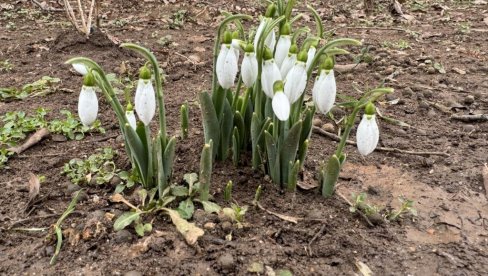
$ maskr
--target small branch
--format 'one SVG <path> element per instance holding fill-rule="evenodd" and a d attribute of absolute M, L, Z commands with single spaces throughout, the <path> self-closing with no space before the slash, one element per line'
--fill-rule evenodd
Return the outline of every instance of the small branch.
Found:
<path fill-rule="evenodd" d="M 46 5 L 48 4 L 43 4 L 36 0 L 31 0 L 32 3 L 38 6 L 41 10 L 49 12 L 62 12 L 63 10 L 64 9 L 59 9 L 48 6 Z"/>
<path fill-rule="evenodd" d="M 31 136 L 21 145 L 17 147 L 13 147 L 6 150 L 19 154 L 23 152 L 36 144 L 46 137 L 50 135 L 49 129 L 43 128 L 37 131 Z"/>
<path fill-rule="evenodd" d="M 451 116 L 451 119 L 457 120 L 465 122 L 483 122 L 488 121 L 488 114 L 484 114 L 468 115 L 459 115 L 455 114 Z"/>
<path fill-rule="evenodd" d="M 443 152 L 436 152 L 422 151 L 418 152 L 414 151 L 403 150 L 395 148 L 385 147 L 378 147 L 374 150 L 386 152 L 391 152 L 405 154 L 424 156 L 429 156 L 433 155 L 449 157 L 451 156 L 447 153 Z M 318 127 L 313 126 L 313 132 L 314 132 L 335 141 L 339 142 L 341 139 L 339 136 L 333 133 L 328 132 Z M 356 146 L 356 142 L 349 140 L 347 140 L 346 144 Z"/>
<path fill-rule="evenodd" d="M 7 229 L 11 229 L 15 226 L 19 224 L 25 223 L 34 220 L 39 221 L 45 219 L 53 217 L 58 217 L 62 215 L 63 214 L 56 213 L 52 213 L 54 214 L 43 215 L 30 217 L 19 220 L 12 223 Z M 83 214 L 83 213 L 79 211 L 75 211 L 71 213 L 74 214 Z"/>

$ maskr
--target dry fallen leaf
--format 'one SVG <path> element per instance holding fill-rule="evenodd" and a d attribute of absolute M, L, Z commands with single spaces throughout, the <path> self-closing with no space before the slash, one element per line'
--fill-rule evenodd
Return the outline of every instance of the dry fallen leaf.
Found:
<path fill-rule="evenodd" d="M 194 223 L 190 223 L 182 218 L 180 216 L 178 212 L 170 209 L 164 209 L 169 215 L 171 218 L 173 223 L 176 227 L 179 232 L 183 235 L 186 241 L 189 245 L 191 245 L 195 244 L 199 237 L 203 236 L 204 232 L 203 230 L 196 226 L 195 225 Z"/>
<path fill-rule="evenodd" d="M 360 261 L 356 261 L 355 264 L 359 271 L 363 276 L 372 276 L 373 274 L 372 270 L 364 263 Z"/>
<path fill-rule="evenodd" d="M 484 167 L 482 171 L 483 180 L 485 189 L 486 196 L 488 197 L 488 166 L 485 162 Z"/>
<path fill-rule="evenodd" d="M 33 173 L 29 173 L 29 202 L 30 204 L 39 193 L 40 187 L 40 181 L 38 177 L 34 174 Z"/>

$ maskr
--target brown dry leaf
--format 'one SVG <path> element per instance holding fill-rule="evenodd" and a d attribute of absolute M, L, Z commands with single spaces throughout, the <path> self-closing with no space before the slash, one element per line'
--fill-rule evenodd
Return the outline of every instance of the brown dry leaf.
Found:
<path fill-rule="evenodd" d="M 180 216 L 178 212 L 170 209 L 164 209 L 169 215 L 171 218 L 173 223 L 176 227 L 179 232 L 183 235 L 186 241 L 189 245 L 191 245 L 195 244 L 199 237 L 203 236 L 204 235 L 204 231 L 193 223 L 190 223 L 182 218 Z"/>
<path fill-rule="evenodd" d="M 203 47 L 198 46 L 194 48 L 194 51 L 199 52 L 204 52 L 207 50 Z"/>
<path fill-rule="evenodd" d="M 141 255 L 149 250 L 149 245 L 152 239 L 150 235 L 149 237 L 148 237 L 144 239 L 140 242 L 130 247 L 129 252 L 128 252 L 130 257 L 134 258 Z"/>
<path fill-rule="evenodd" d="M 202 35 L 198 35 L 200 36 L 195 36 L 191 37 L 190 41 L 196 42 L 197 43 L 201 43 L 207 41 L 211 39 L 212 38 L 204 36 Z"/>
<path fill-rule="evenodd" d="M 111 201 L 117 203 L 124 202 L 125 200 L 123 196 L 121 194 L 117 193 L 113 195 L 110 198 Z"/>
<path fill-rule="evenodd" d="M 366 276 L 372 276 L 373 274 L 372 270 L 364 263 L 360 261 L 356 260 L 355 264 L 361 274 L 361 275 Z"/>
<path fill-rule="evenodd" d="M 40 186 L 40 181 L 38 177 L 34 174 L 33 173 L 29 173 L 29 203 L 33 201 L 35 197 L 39 194 Z"/>

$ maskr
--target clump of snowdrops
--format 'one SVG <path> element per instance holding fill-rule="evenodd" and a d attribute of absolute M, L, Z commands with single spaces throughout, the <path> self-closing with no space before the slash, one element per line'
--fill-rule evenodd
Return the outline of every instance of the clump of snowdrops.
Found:
<path fill-rule="evenodd" d="M 306 27 L 294 27 L 302 15 L 291 16 L 295 1 L 278 0 L 269 5 L 264 16 L 260 17 L 258 27 L 246 33 L 240 21 L 253 19 L 246 15 L 228 15 L 221 23 L 218 29 L 214 49 L 212 93 L 202 92 L 199 97 L 202 108 L 205 141 L 214 141 L 214 157 L 219 160 L 227 159 L 231 151 L 234 164 L 239 165 L 241 152 L 250 150 L 252 155 L 252 168 L 265 171 L 274 182 L 289 190 L 295 190 L 299 172 L 302 168 L 307 154 L 315 111 L 326 114 L 333 108 L 336 98 L 336 84 L 334 70 L 336 56 L 350 53 L 340 47 L 362 45 L 358 40 L 347 38 L 328 40 L 324 39 L 324 29 L 320 17 L 312 7 L 308 7 L 316 23 L 316 30 L 314 34 Z M 345 160 L 343 150 L 356 116 L 361 110 L 365 110 L 365 116 L 358 128 L 358 147 L 361 154 L 366 155 L 373 151 L 377 144 L 379 133 L 374 114 L 374 101 L 392 89 L 380 88 L 365 93 L 360 100 L 347 103 L 342 106 L 353 108 L 351 115 L 347 118 L 348 122 L 337 150 L 326 165 L 322 166 L 319 171 L 319 178 L 324 196 L 330 196 L 333 192 L 339 172 Z M 304 102 L 305 94 L 308 85 L 312 86 L 313 106 Z M 240 63 L 241 52 L 243 57 Z"/>
<path fill-rule="evenodd" d="M 78 105 L 78 112 L 81 122 L 85 125 L 90 125 L 94 123 L 98 114 L 98 101 L 96 92 L 99 88 L 117 115 L 121 132 L 124 138 L 126 152 L 142 183 L 144 189 L 149 190 L 156 189 L 159 195 L 163 195 L 165 190 L 168 186 L 172 171 L 175 150 L 176 138 L 168 136 L 166 129 L 166 118 L 163 91 L 163 82 L 159 65 L 154 55 L 148 49 L 134 44 L 127 43 L 120 46 L 134 51 L 143 56 L 148 62 L 141 67 L 135 95 L 134 102 L 130 102 L 130 97 L 126 97 L 125 109 L 118 98 L 111 84 L 102 68 L 91 59 L 80 57 L 70 59 L 67 63 L 72 64 L 75 70 L 84 76 L 84 82 L 80 93 Z M 153 136 L 149 126 L 155 115 L 158 110 L 159 129 Z"/>

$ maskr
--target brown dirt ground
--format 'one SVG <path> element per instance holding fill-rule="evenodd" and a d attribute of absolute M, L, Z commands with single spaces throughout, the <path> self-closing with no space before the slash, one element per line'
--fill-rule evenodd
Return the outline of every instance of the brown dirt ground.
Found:
<path fill-rule="evenodd" d="M 488 122 L 466 123 L 449 119 L 452 114 L 488 113 L 488 17 L 486 1 L 407 1 L 402 5 L 409 21 L 390 13 L 390 7 L 381 1 L 371 17 L 364 16 L 360 2 L 312 1 L 308 3 L 319 9 L 327 28 L 335 29 L 335 37 L 359 38 L 369 45 L 374 59 L 370 66 L 337 76 L 339 92 L 354 95 L 353 85 L 373 87 L 383 80 L 397 90 L 379 106 L 383 114 L 411 124 L 412 128 L 403 128 L 381 121 L 381 145 L 406 150 L 447 152 L 449 156 L 423 156 L 377 151 L 363 159 L 352 146 L 348 146 L 349 160 L 341 175 L 339 192 L 347 197 L 353 192 L 367 192 L 370 201 L 381 206 L 398 206 L 397 196 L 403 195 L 415 201 L 418 217 L 406 217 L 399 222 L 370 227 L 362 217 L 349 212 L 347 203 L 338 196 L 325 201 L 315 189 L 289 194 L 283 192 L 246 166 L 235 168 L 228 162 L 215 164 L 212 188 L 217 203 L 224 205 L 222 190 L 229 179 L 234 181 L 234 196 L 240 204 L 250 205 L 258 184 L 265 186 L 261 203 L 268 210 L 304 219 L 295 224 L 284 221 L 259 209 L 250 208 L 246 216 L 243 230 L 223 224 L 217 216 L 196 214 L 193 220 L 200 226 L 212 221 L 216 227 L 208 228 L 196 246 L 188 246 L 166 217 L 154 217 L 154 231 L 146 238 L 138 238 L 132 228 L 125 236 L 112 232 L 112 223 L 105 218 L 106 213 L 119 214 L 125 207 L 109 202 L 112 187 L 90 187 L 84 200 L 77 205 L 77 213 L 70 216 L 63 225 L 65 229 L 96 233 L 73 244 L 66 240 L 55 266 L 48 265 L 54 246 L 45 241 L 45 233 L 14 232 L 6 229 L 16 221 L 31 217 L 22 227 L 46 227 L 56 222 L 56 216 L 44 220 L 37 217 L 63 212 L 71 199 L 67 189 L 69 180 L 60 174 L 63 164 L 73 158 L 83 158 L 93 153 L 95 149 L 108 146 L 123 150 L 115 139 L 97 142 L 101 137 L 118 135 L 115 115 L 102 99 L 100 118 L 108 133 L 90 135 L 81 141 L 56 142 L 46 139 L 20 156 L 12 158 L 0 175 L 0 232 L 0 274 L 121 275 L 131 271 L 147 275 L 161 274 L 176 275 L 245 275 L 252 263 L 257 262 L 272 270 L 288 269 L 297 275 L 354 275 L 358 261 L 364 263 L 377 275 L 488 275 L 488 229 L 487 180 L 483 181 L 482 170 L 488 159 Z M 121 41 L 141 43 L 153 50 L 168 75 L 165 90 L 168 123 L 171 134 L 178 134 L 179 107 L 185 100 L 191 103 L 191 126 L 189 139 L 178 141 L 174 178 L 178 182 L 186 172 L 198 172 L 199 154 L 203 141 L 199 108 L 194 103 L 198 92 L 210 87 L 213 38 L 221 10 L 254 14 L 264 11 L 258 1 L 131 1 L 104 1 L 102 26 L 104 32 Z M 56 117 L 60 108 L 76 111 L 77 94 L 65 91 L 78 91 L 81 81 L 63 62 L 74 56 L 86 56 L 98 61 L 108 72 L 118 72 L 121 62 L 127 62 L 130 74 L 134 74 L 143 61 L 111 44 L 102 34 L 95 34 L 88 42 L 74 32 L 62 12 L 44 12 L 26 0 L 0 5 L 0 60 L 9 60 L 14 67 L 11 73 L 0 72 L 0 87 L 21 86 L 47 75 L 61 78 L 63 89 L 50 95 L 0 104 L 0 113 L 23 110 L 30 113 L 40 106 L 52 110 L 49 117 Z M 316 167 L 334 150 L 337 143 L 313 133 L 311 147 L 301 184 L 313 184 Z M 48 180 L 41 186 L 40 195 L 43 199 L 28 216 L 23 212 L 28 196 L 26 185 L 29 172 L 45 175 Z M 169 29 L 172 14 L 181 9 L 187 10 L 187 20 L 180 30 Z M 447 71 L 442 75 L 424 60 L 441 63 Z M 168 35 L 170 44 L 164 46 L 157 41 Z M 338 63 L 351 63 L 351 58 L 341 58 Z M 57 7 L 55 1 L 46 1 L 49 6 Z M 324 117 L 319 118 L 325 123 L 334 123 Z M 231 242 L 224 238 L 232 232 Z M 340 110 L 335 112 L 336 118 L 341 117 Z"/>

